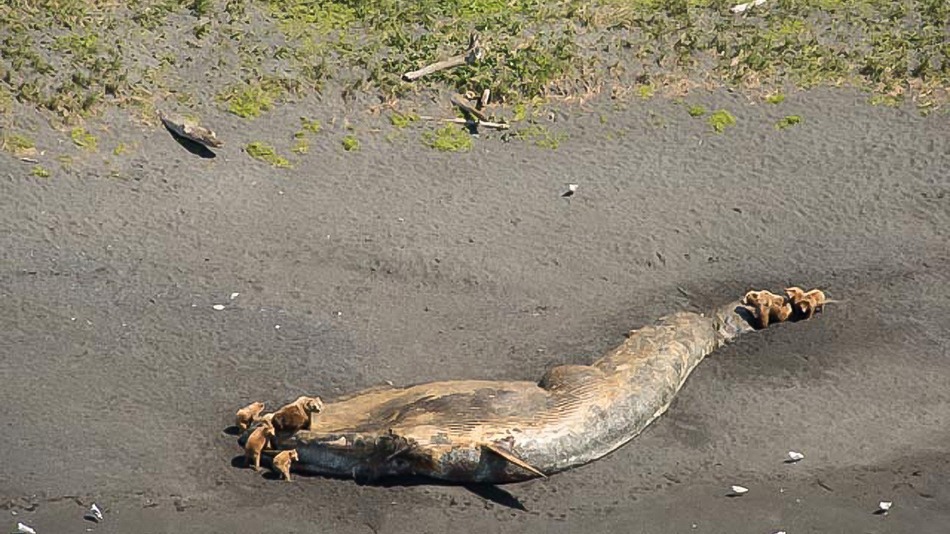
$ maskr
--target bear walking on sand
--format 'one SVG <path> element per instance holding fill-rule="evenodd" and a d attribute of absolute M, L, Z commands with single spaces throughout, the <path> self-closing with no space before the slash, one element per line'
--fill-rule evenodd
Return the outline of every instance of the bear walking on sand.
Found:
<path fill-rule="evenodd" d="M 270 439 L 276 437 L 276 434 L 273 426 L 269 424 L 263 423 L 256 427 L 247 440 L 245 444 L 245 457 L 246 465 L 251 466 L 256 472 L 260 467 L 260 459 L 261 453 L 268 444 Z"/>
<path fill-rule="evenodd" d="M 241 432 L 245 431 L 252 423 L 258 420 L 260 414 L 263 410 L 265 406 L 263 402 L 254 402 L 237 411 L 236 416 L 236 424 Z"/>
<path fill-rule="evenodd" d="M 286 450 L 281 452 L 274 457 L 272 464 L 273 469 L 281 474 L 286 481 L 291 481 L 290 473 L 290 469 L 293 461 L 299 461 L 299 455 L 295 449 L 293 450 Z"/>
<path fill-rule="evenodd" d="M 309 428 L 311 418 L 311 414 L 320 413 L 324 407 L 322 400 L 318 397 L 313 397 L 301 396 L 292 403 L 284 406 L 274 413 L 271 420 L 275 430 L 281 432 L 295 432 L 302 429 Z"/>

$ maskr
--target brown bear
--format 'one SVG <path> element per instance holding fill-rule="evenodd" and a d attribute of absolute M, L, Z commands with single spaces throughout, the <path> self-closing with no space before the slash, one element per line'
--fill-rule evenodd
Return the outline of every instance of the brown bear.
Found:
<path fill-rule="evenodd" d="M 777 295 L 765 290 L 761 291 L 749 291 L 744 297 L 742 303 L 755 309 L 755 316 L 758 324 L 752 325 L 759 329 L 766 328 L 771 321 L 780 322 L 784 322 L 792 315 L 793 309 L 787 298 Z"/>
<path fill-rule="evenodd" d="M 290 469 L 293 461 L 299 461 L 299 457 L 297 451 L 295 450 L 286 450 L 279 453 L 274 457 L 272 464 L 272 468 L 281 474 L 286 481 L 291 481 L 290 473 Z"/>
<path fill-rule="evenodd" d="M 791 287 L 784 290 L 790 302 L 796 317 L 800 319 L 810 319 L 814 314 L 822 311 L 825 304 L 830 302 L 821 290 L 815 289 L 806 292 L 797 287 Z"/>
<path fill-rule="evenodd" d="M 245 445 L 245 463 L 256 471 L 260 469 L 260 459 L 261 453 L 267 446 L 270 439 L 276 437 L 274 427 L 269 424 L 263 423 L 255 428 L 248 438 Z"/>
<path fill-rule="evenodd" d="M 320 413 L 324 407 L 322 400 L 318 397 L 313 397 L 301 396 L 292 403 L 284 406 L 273 414 L 272 422 L 276 431 L 281 432 L 295 432 L 310 427 L 311 414 Z"/>
<path fill-rule="evenodd" d="M 236 416 L 236 425 L 243 433 L 253 422 L 257 421 L 260 414 L 264 408 L 264 402 L 254 402 L 237 411 Z"/>

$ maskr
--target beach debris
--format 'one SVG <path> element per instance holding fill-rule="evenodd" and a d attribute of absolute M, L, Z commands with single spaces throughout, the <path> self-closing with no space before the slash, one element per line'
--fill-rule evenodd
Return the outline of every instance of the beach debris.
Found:
<path fill-rule="evenodd" d="M 731 485 L 731 496 L 740 496 L 746 494 L 749 490 L 748 488 L 738 485 Z"/>
<path fill-rule="evenodd" d="M 103 515 L 101 511 L 97 505 L 93 503 L 88 511 L 84 514 L 83 518 L 97 523 L 101 522 L 103 519 Z"/>
<path fill-rule="evenodd" d="M 879 515 L 886 515 L 894 504 L 890 501 L 881 501 L 878 505 L 878 509 L 875 513 Z"/>
<path fill-rule="evenodd" d="M 483 109 L 489 105 L 490 101 L 490 96 L 491 94 L 490 89 L 486 88 L 483 92 L 479 100 L 477 105 L 478 109 Z"/>
<path fill-rule="evenodd" d="M 795 463 L 800 461 L 804 458 L 804 454 L 794 451 L 789 451 L 787 454 L 788 458 L 787 463 Z"/>
<path fill-rule="evenodd" d="M 403 74 L 402 79 L 406 81 L 413 81 L 424 76 L 443 70 L 467 64 L 471 65 L 475 63 L 483 57 L 484 51 L 480 43 L 478 33 L 471 33 L 468 47 L 464 53 L 426 66 L 421 69 Z"/>
<path fill-rule="evenodd" d="M 578 188 L 578 184 L 573 184 L 573 183 L 567 185 L 567 191 L 563 192 L 561 196 L 566 198 L 574 195 Z"/>
<path fill-rule="evenodd" d="M 176 115 L 167 115 L 159 110 L 158 115 L 164 126 L 178 136 L 195 142 L 210 148 L 218 148 L 224 145 L 216 136 L 215 132 L 202 126 L 194 119 Z"/>
<path fill-rule="evenodd" d="M 237 298 L 240 294 L 241 293 L 235 292 L 234 292 L 230 294 L 229 299 L 229 300 L 233 300 Z"/>
<path fill-rule="evenodd" d="M 29 526 L 21 522 L 18 522 L 17 527 L 17 534 L 36 534 L 36 530 Z"/>
<path fill-rule="evenodd" d="M 278 330 L 280 330 L 281 326 L 278 324 L 279 325 L 275 325 L 275 329 Z"/>
<path fill-rule="evenodd" d="M 474 117 L 479 122 L 487 121 L 489 119 L 483 113 L 467 102 L 463 96 L 458 94 L 453 94 L 450 99 L 451 103 L 463 111 L 467 116 Z"/>
<path fill-rule="evenodd" d="M 746 11 L 752 7 L 757 7 L 765 3 L 767 0 L 753 0 L 753 1 L 736 5 L 729 9 L 734 13 L 740 14 Z"/>
<path fill-rule="evenodd" d="M 225 309 L 225 306 L 221 304 L 216 304 L 212 306 L 213 309 L 217 311 L 220 311 Z"/>
<path fill-rule="evenodd" d="M 479 127 L 485 127 L 500 130 L 508 130 L 511 126 L 506 123 L 502 123 L 487 121 L 475 120 L 460 118 L 442 118 L 430 116 L 420 116 L 418 120 L 433 121 L 440 121 L 450 123 Z"/>

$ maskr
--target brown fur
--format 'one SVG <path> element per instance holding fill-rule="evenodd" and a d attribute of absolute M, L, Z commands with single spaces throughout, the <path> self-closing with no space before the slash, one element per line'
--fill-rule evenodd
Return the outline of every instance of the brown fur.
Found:
<path fill-rule="evenodd" d="M 257 426 L 247 439 L 245 446 L 245 453 L 246 465 L 251 466 L 256 472 L 260 467 L 260 459 L 261 453 L 268 444 L 270 438 L 276 438 L 274 427 L 269 424 L 264 423 Z"/>
<path fill-rule="evenodd" d="M 272 466 L 274 470 L 282 474 L 284 479 L 291 482 L 290 469 L 293 461 L 299 461 L 299 456 L 296 450 L 286 450 L 277 454 L 273 459 Z"/>
<path fill-rule="evenodd" d="M 749 291 L 745 296 L 742 303 L 755 309 L 755 316 L 758 323 L 755 327 L 760 329 L 768 326 L 770 322 L 784 322 L 793 314 L 793 308 L 787 298 L 777 295 L 765 290 L 761 291 Z"/>
<path fill-rule="evenodd" d="M 243 433 L 250 425 L 258 419 L 259 415 L 264 409 L 264 402 L 254 402 L 237 411 L 236 416 L 236 424 Z"/>
<path fill-rule="evenodd" d="M 311 416 L 312 413 L 320 413 L 323 409 L 323 401 L 318 397 L 311 397 L 301 396 L 292 403 L 284 406 L 274 413 L 272 420 L 274 428 L 278 431 L 283 432 L 295 432 L 302 429 L 309 429 Z"/>
<path fill-rule="evenodd" d="M 821 290 L 815 289 L 806 292 L 799 288 L 795 287 L 790 287 L 785 290 L 794 312 L 797 318 L 806 319 L 812 318 L 814 314 L 822 311 L 824 306 L 829 301 Z"/>

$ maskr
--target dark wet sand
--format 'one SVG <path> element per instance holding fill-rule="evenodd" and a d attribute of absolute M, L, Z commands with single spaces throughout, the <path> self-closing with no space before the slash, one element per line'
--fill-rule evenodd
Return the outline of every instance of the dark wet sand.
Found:
<path fill-rule="evenodd" d="M 226 116 L 209 117 L 229 146 L 214 160 L 188 154 L 162 130 L 102 133 L 104 147 L 127 135 L 136 149 L 112 163 L 118 178 L 91 164 L 43 180 L 29 177 L 30 166 L 0 155 L 0 371 L 3 418 L 0 502 L 8 504 L 3 529 L 23 520 L 41 532 L 365 532 L 633 532 L 658 533 L 947 532 L 950 527 L 950 130 L 946 116 L 867 106 L 862 96 L 842 90 L 792 94 L 780 108 L 725 94 L 690 95 L 687 101 L 731 109 L 739 125 L 719 136 L 678 106 L 655 100 L 591 114 L 575 108 L 551 126 L 570 135 L 557 151 L 483 138 L 469 154 L 441 154 L 420 146 L 413 132 L 393 143 L 366 133 L 359 153 L 343 153 L 337 135 L 316 136 L 309 155 L 292 171 L 275 171 L 246 157 L 237 147 L 275 132 L 288 136 L 298 115 L 324 116 L 331 111 L 286 109 L 246 125 Z M 258 398 L 275 407 L 301 394 L 336 395 L 389 380 L 398 385 L 450 378 L 535 379 L 554 364 L 589 361 L 620 340 L 623 332 L 670 312 L 718 305 L 752 288 L 790 285 L 826 287 L 831 296 L 845 301 L 814 321 L 780 326 L 719 351 L 697 369 L 668 412 L 636 440 L 599 462 L 544 480 L 477 490 L 441 485 L 362 486 L 350 481 L 301 476 L 288 485 L 233 466 L 235 439 L 223 433 L 237 407 Z M 106 510 L 106 522 L 95 526 L 80 517 L 93 500 Z M 786 114 L 801 114 L 805 123 L 780 132 L 772 124 Z M 742 499 L 724 496 L 733 483 L 751 488 Z M 789 449 L 807 454 L 798 465 L 782 463 Z M 888 516 L 872 514 L 881 499 L 895 502 Z M 568 182 L 581 185 L 573 199 L 560 198 Z"/>

